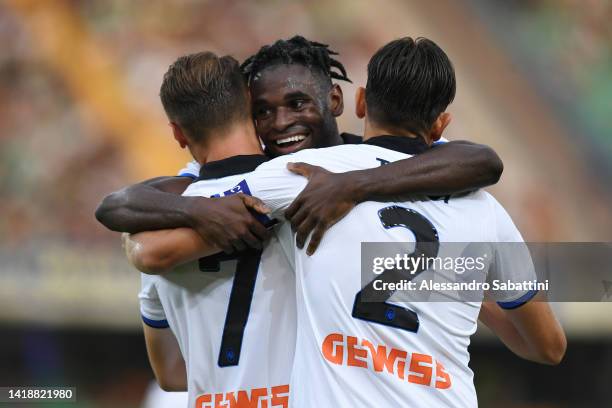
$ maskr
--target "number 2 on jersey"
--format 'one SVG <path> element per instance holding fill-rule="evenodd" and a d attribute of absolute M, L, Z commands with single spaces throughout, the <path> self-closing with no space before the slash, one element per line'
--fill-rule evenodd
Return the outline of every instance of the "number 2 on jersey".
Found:
<path fill-rule="evenodd" d="M 391 269 L 386 270 L 357 293 L 353 307 L 352 317 L 410 331 L 417 332 L 419 325 L 418 315 L 413 311 L 397 305 L 385 303 L 393 295 L 394 291 L 378 291 L 374 289 L 374 281 L 379 280 L 386 282 L 399 282 L 403 279 L 410 281 L 423 271 L 422 263 L 418 263 L 420 267 L 411 274 L 403 270 Z M 431 222 L 421 214 L 413 210 L 398 206 L 390 206 L 379 210 L 378 215 L 383 227 L 387 229 L 398 227 L 402 227 L 411 231 L 415 237 L 415 250 L 408 257 L 436 257 L 439 249 L 439 239 L 437 231 Z M 381 296 L 382 294 L 384 299 L 380 302 L 368 302 L 363 300 Z"/>

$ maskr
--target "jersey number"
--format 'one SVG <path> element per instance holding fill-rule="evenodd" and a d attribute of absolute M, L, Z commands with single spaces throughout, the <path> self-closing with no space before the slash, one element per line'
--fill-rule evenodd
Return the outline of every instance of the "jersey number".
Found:
<path fill-rule="evenodd" d="M 380 280 L 387 282 L 399 282 L 403 279 L 410 281 L 423 271 L 422 266 L 412 274 L 403 270 L 393 269 L 386 270 L 357 293 L 353 307 L 352 317 L 414 332 L 419 329 L 419 322 L 417 314 L 413 311 L 402 307 L 385 302 L 393 295 L 394 291 L 378 291 L 374 289 L 374 280 Z M 436 257 L 439 249 L 439 239 L 436 229 L 429 220 L 419 213 L 413 210 L 398 206 L 390 206 L 379 210 L 378 214 L 383 227 L 387 229 L 398 227 L 406 228 L 414 234 L 416 243 L 415 250 L 409 257 Z M 366 302 L 361 299 L 380 297 L 382 293 L 384 300 L 380 302 Z"/>
<path fill-rule="evenodd" d="M 200 259 L 200 269 L 204 272 L 214 272 L 220 270 L 219 262 L 231 259 L 237 259 L 237 266 L 231 292 L 223 331 L 218 363 L 219 367 L 238 366 L 245 328 L 248 320 L 251 305 L 262 251 L 249 250 L 236 257 L 220 255 Z"/>

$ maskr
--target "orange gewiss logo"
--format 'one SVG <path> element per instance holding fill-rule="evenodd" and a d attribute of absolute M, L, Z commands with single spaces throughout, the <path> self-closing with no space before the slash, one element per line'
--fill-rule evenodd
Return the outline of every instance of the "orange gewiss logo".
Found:
<path fill-rule="evenodd" d="M 256 388 L 248 390 L 241 390 L 233 392 L 201 394 L 196 400 L 195 408 L 271 408 L 280 407 L 287 408 L 289 399 L 289 385 L 281 385 L 272 387 Z"/>
<path fill-rule="evenodd" d="M 447 389 L 451 387 L 452 383 L 450 375 L 446 372 L 442 363 L 434 359 L 431 355 L 405 351 L 383 345 L 374 345 L 368 340 L 336 333 L 332 333 L 325 338 L 322 344 L 322 353 L 326 360 L 333 364 L 364 368 L 368 369 L 368 364 L 377 372 L 386 372 L 395 376 L 399 379 L 411 383 L 434 387 L 438 389 Z"/>

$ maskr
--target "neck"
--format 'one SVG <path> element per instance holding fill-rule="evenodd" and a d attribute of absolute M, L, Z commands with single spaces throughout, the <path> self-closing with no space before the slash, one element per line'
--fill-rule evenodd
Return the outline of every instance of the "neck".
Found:
<path fill-rule="evenodd" d="M 430 136 L 426 134 L 420 134 L 407 130 L 408 129 L 397 128 L 390 126 L 383 125 L 379 125 L 371 121 L 366 117 L 364 124 L 364 135 L 363 139 L 364 141 L 376 136 L 389 135 L 401 137 L 406 137 L 413 138 L 422 137 L 428 145 L 431 145 L 432 141 Z"/>
<path fill-rule="evenodd" d="M 329 146 L 335 146 L 343 144 L 344 142 L 342 138 L 338 132 L 336 132 L 333 137 L 329 138 L 328 143 Z"/>
<path fill-rule="evenodd" d="M 315 147 L 328 147 L 340 145 L 344 143 L 342 137 L 340 136 L 337 124 L 334 118 L 330 119 L 333 121 L 328 127 L 328 132 L 326 132 L 329 136 L 324 139 L 321 145 Z"/>
<path fill-rule="evenodd" d="M 248 122 L 236 125 L 226 130 L 222 130 L 210 137 L 206 142 L 201 145 L 192 146 L 191 151 L 195 159 L 201 164 L 225 159 L 233 156 L 242 155 L 249 155 L 264 154 L 259 140 L 256 135 L 253 123 L 249 120 Z"/>

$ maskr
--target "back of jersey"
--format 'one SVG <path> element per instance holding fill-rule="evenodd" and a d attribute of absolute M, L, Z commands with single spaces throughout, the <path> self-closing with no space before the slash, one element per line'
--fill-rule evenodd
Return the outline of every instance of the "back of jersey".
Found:
<path fill-rule="evenodd" d="M 314 256 L 307 256 L 303 250 L 295 250 L 295 265 L 297 284 L 298 332 L 292 380 L 291 407 L 331 406 L 346 407 L 401 406 L 453 407 L 477 407 L 468 353 L 469 337 L 475 332 L 480 305 L 479 301 L 466 302 L 414 301 L 398 303 L 401 295 L 390 291 L 380 302 L 369 302 L 364 295 L 371 282 L 362 280 L 361 261 L 362 242 L 383 242 L 402 243 L 403 253 L 410 254 L 423 242 L 496 242 L 502 240 L 514 241 L 522 240 L 506 213 L 489 194 L 481 191 L 459 198 L 389 203 L 366 202 L 359 205 L 342 220 L 328 231 Z M 280 213 L 303 188 L 305 181 L 280 172 L 286 163 L 299 161 L 321 166 L 334 172 L 368 168 L 409 157 L 407 154 L 373 145 L 365 144 L 299 152 L 287 158 L 276 159 L 263 165 L 247 179 L 251 192 Z M 442 257 L 446 247 L 433 245 L 424 250 L 428 257 Z M 423 281 L 430 270 L 417 275 Z M 383 281 L 387 280 L 386 272 L 377 277 Z M 503 238 L 500 229 L 508 232 Z"/>
<path fill-rule="evenodd" d="M 163 276 L 142 275 L 141 308 L 144 322 L 155 327 L 170 327 L 177 339 L 187 366 L 189 401 L 189 407 L 288 407 L 290 373 L 294 354 L 296 323 L 295 296 L 295 277 L 275 234 L 266 245 L 263 251 L 245 253 L 237 257 L 220 255 L 210 257 L 182 266 Z M 230 189 L 245 176 L 241 174 L 221 178 L 198 181 L 190 186 L 183 195 L 198 196 L 229 195 L 240 191 Z"/>

